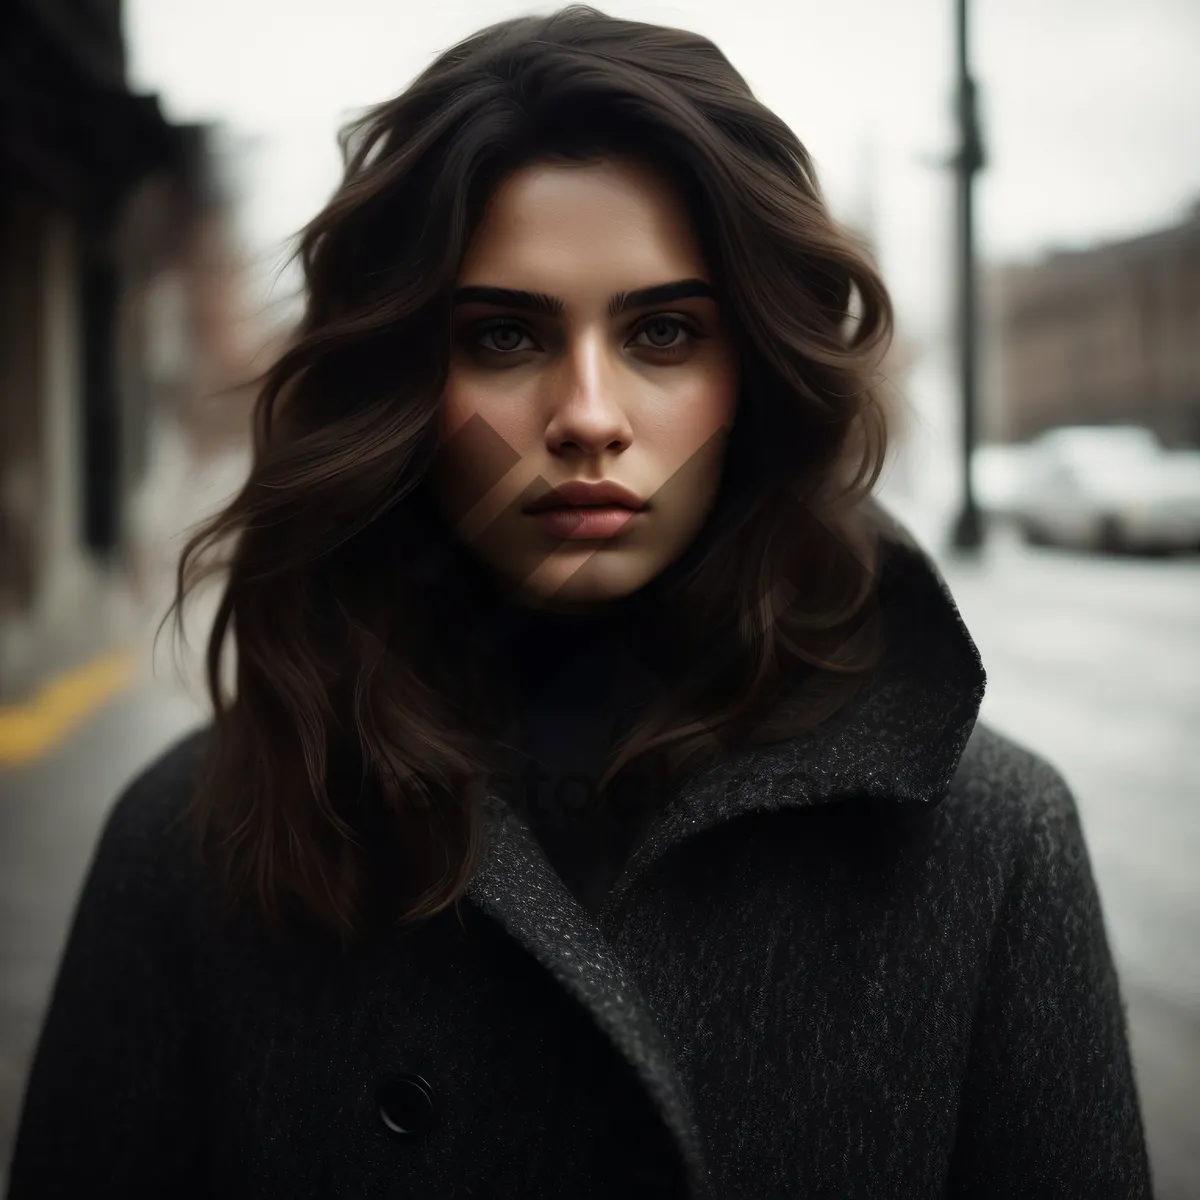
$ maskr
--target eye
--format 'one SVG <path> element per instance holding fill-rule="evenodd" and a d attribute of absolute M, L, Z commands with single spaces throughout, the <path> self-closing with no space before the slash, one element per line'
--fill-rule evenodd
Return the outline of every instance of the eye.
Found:
<path fill-rule="evenodd" d="M 694 337 L 698 336 L 691 324 L 679 318 L 664 316 L 657 316 L 644 323 L 638 332 L 639 337 L 644 335 L 648 340 L 640 344 L 657 350 L 676 351 L 685 349 Z"/>
<path fill-rule="evenodd" d="M 529 348 L 521 344 L 523 338 L 533 341 L 522 327 L 511 322 L 497 322 L 492 324 L 480 327 L 474 332 L 472 340 L 479 349 L 500 354 L 510 354 Z"/>

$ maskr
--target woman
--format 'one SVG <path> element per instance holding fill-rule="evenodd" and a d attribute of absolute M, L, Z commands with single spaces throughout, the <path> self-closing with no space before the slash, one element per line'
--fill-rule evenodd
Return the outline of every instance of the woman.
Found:
<path fill-rule="evenodd" d="M 1119 993 L 1075 802 L 1051 766 L 976 722 L 985 680 L 976 651 L 935 568 L 870 499 L 884 457 L 887 408 L 878 373 L 891 315 L 879 277 L 827 214 L 804 149 L 705 38 L 574 9 L 493 26 L 447 52 L 409 88 L 351 130 L 344 184 L 302 240 L 308 307 L 294 342 L 266 377 L 256 413 L 254 465 L 243 492 L 184 551 L 176 606 L 201 549 L 237 535 L 207 664 L 216 719 L 149 767 L 115 804 L 85 886 L 28 1086 L 9 1196 L 502 1197 L 1147 1197 L 1148 1169 Z M 230 632 L 237 651 L 235 698 L 223 692 L 220 654 Z"/>

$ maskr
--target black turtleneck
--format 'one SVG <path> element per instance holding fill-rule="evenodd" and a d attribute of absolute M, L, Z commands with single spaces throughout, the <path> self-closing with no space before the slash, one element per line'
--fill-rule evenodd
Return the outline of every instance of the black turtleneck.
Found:
<path fill-rule="evenodd" d="M 500 603 L 494 615 L 498 654 L 496 661 L 503 674 L 507 725 L 503 733 L 505 771 L 495 787 L 528 824 L 565 884 L 587 908 L 597 908 L 623 867 L 656 801 L 650 769 L 644 765 L 620 776 L 601 802 L 595 789 L 620 739 L 665 681 L 662 657 L 654 643 L 652 600 L 634 596 L 588 612 L 536 611 L 509 603 Z"/>

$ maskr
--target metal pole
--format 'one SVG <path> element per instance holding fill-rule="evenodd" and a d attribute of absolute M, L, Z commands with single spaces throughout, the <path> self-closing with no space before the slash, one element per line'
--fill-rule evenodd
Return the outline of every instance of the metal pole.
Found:
<path fill-rule="evenodd" d="M 974 175 L 985 164 L 977 115 L 975 85 L 969 74 L 967 48 L 967 0 L 956 0 L 957 84 L 957 109 L 960 139 L 954 161 L 957 207 L 956 240 L 958 328 L 962 432 L 962 463 L 963 495 L 962 508 L 953 527 L 952 547 L 957 550 L 975 550 L 982 546 L 984 530 L 972 483 L 971 460 L 976 438 L 976 400 L 977 382 L 976 359 L 977 325 L 973 198 Z"/>

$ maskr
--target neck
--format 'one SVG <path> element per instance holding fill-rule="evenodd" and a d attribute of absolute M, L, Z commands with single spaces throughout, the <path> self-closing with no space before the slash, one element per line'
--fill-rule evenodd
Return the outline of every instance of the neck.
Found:
<path fill-rule="evenodd" d="M 556 703 L 599 698 L 633 673 L 652 689 L 655 678 L 665 682 L 664 638 L 657 632 L 660 614 L 654 598 L 644 591 L 601 604 L 541 606 L 523 604 L 509 596 L 497 597 L 485 607 L 480 629 L 486 652 L 508 689 L 515 689 L 519 696 L 554 695 Z"/>

